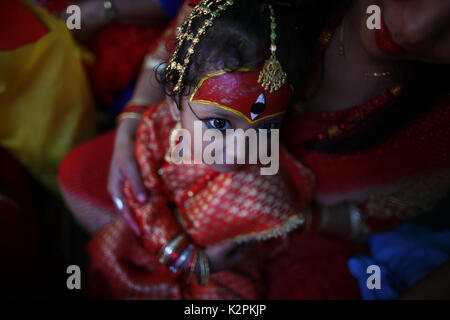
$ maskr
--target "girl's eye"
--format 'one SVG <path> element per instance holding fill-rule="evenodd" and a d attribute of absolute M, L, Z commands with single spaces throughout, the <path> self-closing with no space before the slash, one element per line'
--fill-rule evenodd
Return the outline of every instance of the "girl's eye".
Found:
<path fill-rule="evenodd" d="M 206 125 L 210 128 L 217 129 L 222 131 L 224 130 L 231 129 L 231 125 L 229 121 L 222 119 L 209 119 L 207 120 L 206 121 Z"/>
<path fill-rule="evenodd" d="M 279 129 L 279 125 L 276 123 L 265 123 L 265 124 L 259 127 L 258 130 L 264 129 L 268 130 L 268 133 L 270 133 L 272 129 Z"/>

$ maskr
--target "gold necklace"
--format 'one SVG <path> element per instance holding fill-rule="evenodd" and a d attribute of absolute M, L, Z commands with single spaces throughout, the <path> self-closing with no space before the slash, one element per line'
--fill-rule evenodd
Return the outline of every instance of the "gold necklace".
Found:
<path fill-rule="evenodd" d="M 345 57 L 344 37 L 345 23 L 345 19 L 344 17 L 340 30 L 339 43 L 338 50 L 338 54 L 343 57 Z M 384 72 L 365 72 L 364 75 L 370 77 L 374 77 L 378 78 L 383 77 L 388 77 L 392 75 L 392 72 L 388 71 Z"/>

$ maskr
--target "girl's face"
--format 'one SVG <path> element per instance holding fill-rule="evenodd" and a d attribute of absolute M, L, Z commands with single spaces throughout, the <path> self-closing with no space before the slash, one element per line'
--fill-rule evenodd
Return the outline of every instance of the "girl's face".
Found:
<path fill-rule="evenodd" d="M 235 138 L 231 136 L 233 146 L 235 146 L 234 150 L 227 150 L 226 145 L 226 129 L 241 129 L 246 132 L 249 129 L 255 129 L 258 142 L 259 140 L 259 129 L 268 129 L 268 138 L 270 139 L 270 130 L 280 128 L 283 117 L 282 115 L 277 115 L 263 119 L 252 124 L 242 117 L 230 111 L 226 110 L 214 105 L 195 102 L 189 102 L 189 97 L 183 97 L 181 100 L 181 110 L 179 110 L 173 100 L 170 104 L 171 111 L 174 118 L 180 120 L 182 128 L 189 131 L 191 138 L 191 147 L 198 141 L 194 141 L 194 122 L 201 124 L 202 133 L 202 137 L 206 130 L 210 129 L 217 130 L 219 141 L 213 141 L 223 146 L 222 153 L 223 164 L 215 164 L 207 165 L 212 169 L 219 172 L 229 172 L 237 169 L 243 164 L 237 164 L 237 158 L 243 157 L 242 150 L 237 150 L 235 143 Z M 253 147 L 257 148 L 253 150 L 248 141 L 245 144 L 245 163 L 248 163 L 248 158 L 249 152 L 259 152 L 258 148 L 259 143 Z M 234 164 L 225 164 L 226 155 L 231 151 L 234 156 Z M 213 142 L 207 141 L 202 141 L 202 155 L 204 149 Z M 268 146 L 270 147 L 270 141 L 267 142 Z"/>
<path fill-rule="evenodd" d="M 442 64 L 450 64 L 450 0 L 358 0 L 357 5 L 357 11 L 360 16 L 360 37 L 365 48 L 370 55 L 381 60 L 393 60 L 418 61 Z M 369 16 L 366 12 L 369 5 L 378 5 L 381 9 L 381 29 L 375 30 L 369 30 L 365 24 Z"/>

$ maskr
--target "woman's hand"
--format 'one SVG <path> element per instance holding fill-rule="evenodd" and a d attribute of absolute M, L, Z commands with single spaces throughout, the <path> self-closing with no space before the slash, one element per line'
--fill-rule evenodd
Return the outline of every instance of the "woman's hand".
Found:
<path fill-rule="evenodd" d="M 251 243 L 239 244 L 233 242 L 223 243 L 225 244 L 214 245 L 206 248 L 205 252 L 208 257 L 210 264 L 210 273 L 219 272 L 225 270 L 244 259 L 252 247 L 253 246 Z"/>
<path fill-rule="evenodd" d="M 140 121 L 136 119 L 122 119 L 117 129 L 113 154 L 110 167 L 107 188 L 118 210 L 128 225 L 135 231 L 137 235 L 140 235 L 140 230 L 126 203 L 123 191 L 123 184 L 126 178 L 130 184 L 136 199 L 142 203 L 147 202 L 147 196 L 138 165 L 135 156 L 135 136 Z"/>

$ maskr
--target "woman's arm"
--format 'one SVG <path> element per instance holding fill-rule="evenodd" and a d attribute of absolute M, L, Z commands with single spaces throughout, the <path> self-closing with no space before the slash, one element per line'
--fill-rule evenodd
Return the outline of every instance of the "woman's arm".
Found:
<path fill-rule="evenodd" d="M 87 41 L 98 30 L 113 21 L 123 24 L 145 25 L 149 26 L 154 25 L 160 25 L 169 19 L 162 9 L 158 0 L 114 0 L 109 2 L 109 6 L 105 1 L 99 0 L 86 0 L 73 3 L 79 6 L 81 14 L 81 30 L 74 29 L 73 33 L 76 39 L 82 42 Z M 68 17 L 67 13 L 64 11 L 57 15 L 64 20 Z"/>

